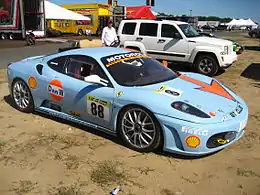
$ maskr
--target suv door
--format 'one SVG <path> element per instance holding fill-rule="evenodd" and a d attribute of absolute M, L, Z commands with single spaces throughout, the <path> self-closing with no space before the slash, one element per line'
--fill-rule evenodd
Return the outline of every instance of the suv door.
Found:
<path fill-rule="evenodd" d="M 148 53 L 155 50 L 158 50 L 157 40 L 158 38 L 159 27 L 158 23 L 146 22 L 141 22 L 139 28 L 139 32 L 137 38 L 136 36 L 136 41 L 139 41 L 143 43 L 146 49 L 147 54 Z"/>
<path fill-rule="evenodd" d="M 182 38 L 182 36 L 174 25 L 170 24 L 163 24 L 163 22 L 160 26 L 160 33 L 159 38 L 157 42 L 157 50 L 159 51 L 155 52 L 160 55 L 157 59 L 165 59 L 175 61 L 187 61 L 189 57 L 189 46 L 187 40 Z"/>

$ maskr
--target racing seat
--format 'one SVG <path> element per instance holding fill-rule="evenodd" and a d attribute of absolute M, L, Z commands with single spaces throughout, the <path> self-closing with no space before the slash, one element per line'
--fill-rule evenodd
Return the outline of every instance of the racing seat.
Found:
<path fill-rule="evenodd" d="M 65 72 L 66 74 L 75 78 L 80 79 L 82 80 L 81 71 L 81 66 L 80 66 L 76 63 L 71 62 L 69 66 L 67 68 L 66 66 Z"/>

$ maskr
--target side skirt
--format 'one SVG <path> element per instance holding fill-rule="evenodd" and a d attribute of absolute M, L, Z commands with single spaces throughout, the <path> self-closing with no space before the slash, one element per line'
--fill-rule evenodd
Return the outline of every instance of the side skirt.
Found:
<path fill-rule="evenodd" d="M 40 108 L 36 108 L 35 111 L 52 116 L 63 119 L 79 124 L 89 127 L 94 128 L 105 133 L 115 136 L 117 136 L 117 134 L 111 130 L 100 126 L 95 124 L 84 121 L 72 116 L 68 114 L 57 111 L 44 107 L 38 107 Z"/>

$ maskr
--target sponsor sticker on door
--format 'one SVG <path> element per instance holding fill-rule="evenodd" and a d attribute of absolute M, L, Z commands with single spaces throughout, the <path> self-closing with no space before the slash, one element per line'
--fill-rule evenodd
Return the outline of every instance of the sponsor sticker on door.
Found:
<path fill-rule="evenodd" d="M 100 100 L 102 99 L 93 96 L 87 95 L 86 99 L 87 101 L 87 113 L 91 115 L 107 121 L 109 121 L 110 117 L 110 102 L 104 101 L 106 100 Z"/>
<path fill-rule="evenodd" d="M 62 101 L 64 98 L 64 94 L 65 96 L 62 84 L 59 80 L 52 80 L 48 85 L 48 92 L 52 99 L 58 101 Z"/>

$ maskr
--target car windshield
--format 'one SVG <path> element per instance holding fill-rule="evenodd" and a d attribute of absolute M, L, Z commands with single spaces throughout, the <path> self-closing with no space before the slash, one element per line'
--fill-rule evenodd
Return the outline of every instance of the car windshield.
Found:
<path fill-rule="evenodd" d="M 185 35 L 185 36 L 189 38 L 193 37 L 197 37 L 201 35 L 189 24 L 180 24 L 178 25 L 182 31 Z"/>
<path fill-rule="evenodd" d="M 138 52 L 132 52 L 128 53 L 125 53 L 108 56 L 101 58 L 102 63 L 104 64 L 109 72 L 113 78 L 119 85 L 126 86 L 140 86 L 149 85 L 166 81 L 174 79 L 179 76 L 175 72 L 163 65 L 158 61 L 142 54 Z"/>

